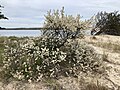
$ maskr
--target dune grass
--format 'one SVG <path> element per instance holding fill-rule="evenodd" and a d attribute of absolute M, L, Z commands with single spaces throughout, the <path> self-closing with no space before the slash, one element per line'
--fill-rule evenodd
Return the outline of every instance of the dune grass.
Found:
<path fill-rule="evenodd" d="M 4 41 L 6 37 L 0 37 L 0 66 L 1 66 L 3 58 L 3 55 L 2 55 L 4 51 L 4 47 L 5 49 L 4 45 Z"/>
<path fill-rule="evenodd" d="M 100 47 L 105 49 L 109 49 L 111 51 L 116 53 L 120 53 L 120 45 L 119 44 L 115 44 L 110 42 L 99 42 L 95 43 L 93 42 L 89 42 L 89 44 L 91 44 L 95 46 Z"/>
<path fill-rule="evenodd" d="M 93 37 L 89 40 L 85 40 L 85 42 L 89 43 L 87 44 L 92 44 L 94 46 L 103 48 L 109 50 L 111 52 L 116 53 L 120 53 L 120 42 L 118 41 L 114 41 L 113 43 L 113 41 L 108 39 L 107 41 L 104 41 L 104 39 L 99 40 L 99 38 L 97 37 Z M 115 38 L 110 38 L 113 39 Z"/>
<path fill-rule="evenodd" d="M 92 84 L 89 84 L 85 87 L 86 88 L 81 90 L 110 90 L 108 88 L 100 85 L 96 85 L 91 83 Z"/>

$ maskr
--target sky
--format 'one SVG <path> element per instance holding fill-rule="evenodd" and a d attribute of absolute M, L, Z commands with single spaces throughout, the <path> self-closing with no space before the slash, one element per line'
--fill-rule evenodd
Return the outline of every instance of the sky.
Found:
<path fill-rule="evenodd" d="M 78 14 L 80 14 L 81 15 L 83 19 L 88 19 L 98 12 L 103 11 L 111 12 L 112 11 L 119 10 L 120 8 L 120 0 L 0 0 L 0 5 L 2 5 L 4 6 L 4 10 L 3 8 L 2 11 L 9 19 L 10 20 L 0 20 L 0 26 L 8 28 L 9 27 L 39 27 L 43 26 L 44 20 L 44 15 L 46 15 L 46 12 L 51 9 L 51 10 L 56 9 L 61 9 L 64 5 L 65 9 L 65 13 L 68 14 L 75 16 Z"/>

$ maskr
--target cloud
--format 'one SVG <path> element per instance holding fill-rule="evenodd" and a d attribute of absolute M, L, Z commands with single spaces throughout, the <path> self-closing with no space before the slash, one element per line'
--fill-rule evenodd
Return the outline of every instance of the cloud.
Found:
<path fill-rule="evenodd" d="M 118 0 L 1 0 L 0 2 L 5 8 L 3 10 L 4 14 L 9 17 L 10 20 L 7 21 L 5 20 L 0 21 L 0 25 L 4 27 L 24 27 L 37 26 L 35 27 L 41 26 L 42 23 L 43 25 L 44 15 L 46 14 L 47 10 L 52 9 L 60 9 L 63 5 L 65 8 L 65 10 L 67 14 L 71 14 L 74 15 L 79 14 L 85 18 L 89 18 L 93 15 L 100 11 L 109 11 L 119 10 L 120 6 L 120 1 Z"/>

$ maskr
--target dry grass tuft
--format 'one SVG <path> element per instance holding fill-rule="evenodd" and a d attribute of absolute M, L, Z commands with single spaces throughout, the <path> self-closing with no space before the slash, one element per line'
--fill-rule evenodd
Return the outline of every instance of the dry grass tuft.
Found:
<path fill-rule="evenodd" d="M 110 90 L 108 88 L 100 85 L 90 84 L 89 84 L 85 87 L 86 88 L 81 90 Z"/>

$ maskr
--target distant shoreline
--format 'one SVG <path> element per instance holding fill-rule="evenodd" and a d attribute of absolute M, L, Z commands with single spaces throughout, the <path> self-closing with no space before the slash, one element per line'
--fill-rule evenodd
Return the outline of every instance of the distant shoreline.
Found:
<path fill-rule="evenodd" d="M 26 36 L 40 36 L 41 34 L 41 30 L 9 30 L 4 29 L 0 30 L 0 36 L 16 36 L 20 37 L 23 36 L 21 37 Z"/>
<path fill-rule="evenodd" d="M 42 30 L 46 28 L 44 28 L 1 28 L 0 30 Z"/>

